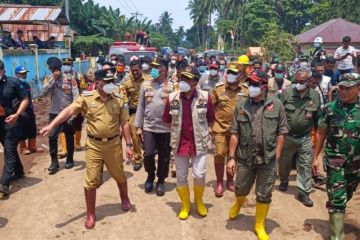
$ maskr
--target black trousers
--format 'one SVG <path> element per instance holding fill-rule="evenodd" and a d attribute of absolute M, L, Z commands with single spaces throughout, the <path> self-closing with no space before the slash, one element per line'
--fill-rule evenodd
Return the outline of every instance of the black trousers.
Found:
<path fill-rule="evenodd" d="M 63 123 L 59 125 L 60 126 L 55 127 L 49 135 L 49 144 L 51 160 L 53 162 L 58 162 L 58 156 L 57 158 L 58 148 L 58 137 L 60 132 L 63 131 L 65 134 L 67 149 L 67 157 L 66 162 L 71 162 L 73 161 L 74 149 L 74 139 L 75 129 L 70 125 L 66 122 Z M 56 118 L 57 114 L 50 114 L 49 117 L 49 122 Z"/>
<path fill-rule="evenodd" d="M 154 181 L 155 177 L 155 171 L 158 178 L 158 183 L 163 183 L 166 177 L 168 177 L 169 169 L 170 154 L 171 150 L 170 143 L 170 133 L 158 133 L 146 131 L 143 132 L 144 142 L 144 166 L 145 170 L 148 174 L 148 181 Z M 156 170 L 155 163 L 155 155 L 158 154 L 158 166 Z"/>
<path fill-rule="evenodd" d="M 21 120 L 20 121 L 22 133 L 20 139 L 21 140 L 33 139 L 36 138 L 37 134 L 37 130 L 35 114 L 34 115 L 33 111 L 26 111 L 26 113 L 25 111 L 19 120 Z"/>
<path fill-rule="evenodd" d="M 0 141 L 3 146 L 4 150 L 4 166 L 1 180 L 1 184 L 7 186 L 10 184 L 11 178 L 15 175 L 20 175 L 24 174 L 23 166 L 19 157 L 17 150 L 18 143 L 20 139 L 21 134 L 21 130 L 19 122 L 17 122 L 13 125 L 9 125 L 5 124 L 4 119 L 0 119 Z"/>

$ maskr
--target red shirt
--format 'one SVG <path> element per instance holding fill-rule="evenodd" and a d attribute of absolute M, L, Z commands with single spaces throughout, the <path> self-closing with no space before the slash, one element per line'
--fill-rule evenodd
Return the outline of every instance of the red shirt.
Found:
<path fill-rule="evenodd" d="M 181 133 L 177 155 L 184 156 L 196 156 L 196 151 L 192 119 L 191 105 L 194 99 L 197 95 L 197 91 L 194 91 L 190 99 L 186 98 L 184 93 L 180 93 L 180 98 L 182 102 L 182 120 Z M 207 105 L 207 113 L 206 118 L 207 116 L 208 125 L 211 126 L 215 119 L 215 115 L 212 102 L 210 95 L 209 94 Z M 167 99 L 163 116 L 163 121 L 170 124 L 172 120 L 170 112 L 170 103 Z"/>

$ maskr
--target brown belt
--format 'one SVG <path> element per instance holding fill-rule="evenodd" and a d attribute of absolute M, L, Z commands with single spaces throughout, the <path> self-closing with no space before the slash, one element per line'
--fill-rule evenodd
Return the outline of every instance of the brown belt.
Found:
<path fill-rule="evenodd" d="M 106 138 L 99 138 L 88 134 L 88 136 L 89 138 L 94 140 L 103 142 L 107 142 L 119 136 L 119 134 L 116 135 L 112 137 Z"/>

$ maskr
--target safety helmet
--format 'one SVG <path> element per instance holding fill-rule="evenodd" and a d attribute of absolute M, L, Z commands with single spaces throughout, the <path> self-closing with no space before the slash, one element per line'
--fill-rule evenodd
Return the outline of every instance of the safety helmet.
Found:
<path fill-rule="evenodd" d="M 314 39 L 314 43 L 316 43 L 317 42 L 322 44 L 323 42 L 323 38 L 321 37 L 317 37 Z"/>
<path fill-rule="evenodd" d="M 244 64 L 248 65 L 249 63 L 249 57 L 246 55 L 241 55 L 238 59 L 238 63 L 240 64 Z"/>

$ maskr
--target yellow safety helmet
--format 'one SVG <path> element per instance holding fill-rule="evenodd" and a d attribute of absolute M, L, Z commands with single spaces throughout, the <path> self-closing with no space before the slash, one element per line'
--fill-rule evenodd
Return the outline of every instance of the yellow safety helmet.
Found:
<path fill-rule="evenodd" d="M 241 55 L 238 59 L 238 63 L 240 64 L 244 64 L 248 65 L 249 63 L 249 59 L 247 55 Z"/>

